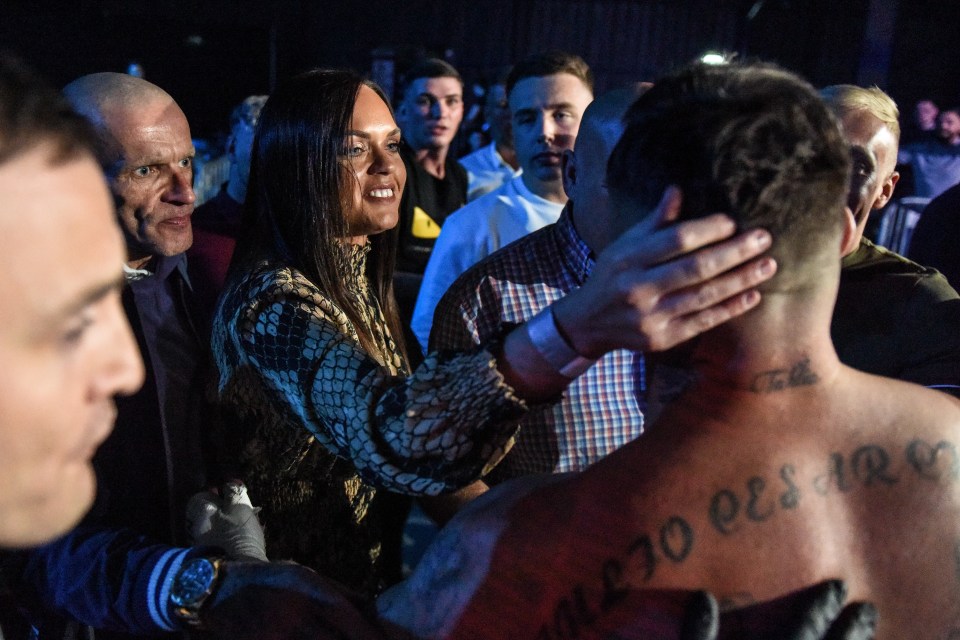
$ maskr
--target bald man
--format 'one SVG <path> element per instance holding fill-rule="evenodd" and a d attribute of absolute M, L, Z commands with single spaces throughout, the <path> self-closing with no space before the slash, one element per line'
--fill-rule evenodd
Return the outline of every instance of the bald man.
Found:
<path fill-rule="evenodd" d="M 147 382 L 139 393 L 119 403 L 115 433 L 104 445 L 96 460 L 105 494 L 99 520 L 105 524 L 131 526 L 153 538 L 174 544 L 185 542 L 184 508 L 189 497 L 208 483 L 201 448 L 206 427 L 203 382 L 206 345 L 186 270 L 185 252 L 192 243 L 191 217 L 195 200 L 192 183 L 194 149 L 186 117 L 172 97 L 162 89 L 142 79 L 120 73 L 98 73 L 78 78 L 62 90 L 75 109 L 92 123 L 100 139 L 100 161 L 114 199 L 117 219 L 126 239 L 127 256 L 124 270 L 128 283 L 122 299 L 147 368 Z"/>
<path fill-rule="evenodd" d="M 136 394 L 118 399 L 115 429 L 93 458 L 99 486 L 97 501 L 83 526 L 105 527 L 118 531 L 129 530 L 157 542 L 181 546 L 186 545 L 186 504 L 191 495 L 208 485 L 201 445 L 206 427 L 202 367 L 206 346 L 198 328 L 203 326 L 193 305 L 184 253 L 193 240 L 190 221 L 195 199 L 191 184 L 194 150 L 186 117 L 168 92 L 144 80 L 120 73 L 98 73 L 78 78 L 63 89 L 64 96 L 92 125 L 99 140 L 98 159 L 113 198 L 115 216 L 125 240 L 123 306 L 146 368 L 146 382 Z M 96 555 L 71 555 L 67 549 L 88 544 L 84 527 L 62 541 L 34 553 L 26 570 L 27 578 L 42 584 L 52 566 L 66 572 L 67 565 L 96 562 Z M 118 626 L 117 620 L 81 610 L 70 615 L 102 629 Z M 132 543 L 124 536 L 110 544 L 121 549 Z M 169 556 L 182 562 L 187 552 L 178 549 Z M 117 550 L 103 557 L 117 563 Z M 57 627 L 60 621 L 49 621 L 39 626 Z M 100 549 L 98 538 L 87 553 Z M 161 628 L 172 624 L 159 615 Z M 111 637 L 108 631 L 98 631 L 98 637 Z M 65 592 L 56 597 L 69 601 Z M 138 620 L 134 630 L 146 623 Z"/>
<path fill-rule="evenodd" d="M 917 264 L 864 238 L 863 231 L 872 212 L 882 209 L 890 201 L 899 178 L 896 168 L 900 131 L 896 103 L 880 89 L 836 84 L 821 90 L 821 94 L 840 121 L 844 138 L 850 146 L 854 161 L 853 181 L 847 203 L 855 221 L 855 231 L 843 253 L 840 285 L 831 328 L 831 335 L 841 361 L 859 370 L 909 381 L 960 396 L 960 297 L 943 276 L 933 269 Z"/>

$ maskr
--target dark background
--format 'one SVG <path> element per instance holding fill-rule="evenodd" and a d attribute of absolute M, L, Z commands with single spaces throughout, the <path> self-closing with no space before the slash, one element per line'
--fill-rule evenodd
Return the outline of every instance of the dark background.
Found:
<path fill-rule="evenodd" d="M 582 55 L 594 69 L 599 91 L 628 80 L 654 79 L 657 74 L 713 48 L 776 61 L 820 85 L 839 83 L 876 84 L 895 97 L 905 114 L 918 98 L 930 96 L 942 106 L 960 103 L 960 5 L 954 0 L 283 0 L 79 0 L 72 2 L 0 0 L 0 48 L 19 54 L 59 86 L 83 74 L 105 70 L 124 71 L 131 60 L 142 63 L 148 79 L 169 91 L 185 110 L 196 137 L 210 137 L 226 128 L 228 110 L 247 94 L 267 93 L 277 80 L 311 66 L 347 66 L 368 73 L 374 57 L 393 59 L 398 72 L 425 53 L 449 59 L 469 81 L 485 81 L 495 67 L 508 64 L 527 53 L 560 47 Z"/>

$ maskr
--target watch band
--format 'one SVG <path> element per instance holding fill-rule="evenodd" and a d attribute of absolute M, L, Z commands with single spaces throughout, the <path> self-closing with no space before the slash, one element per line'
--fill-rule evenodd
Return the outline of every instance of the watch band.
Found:
<path fill-rule="evenodd" d="M 551 366 L 560 375 L 571 380 L 576 378 L 596 363 L 597 359 L 590 359 L 582 356 L 571 347 L 560 333 L 554 317 L 552 307 L 549 307 L 525 323 L 527 333 L 535 349 Z"/>

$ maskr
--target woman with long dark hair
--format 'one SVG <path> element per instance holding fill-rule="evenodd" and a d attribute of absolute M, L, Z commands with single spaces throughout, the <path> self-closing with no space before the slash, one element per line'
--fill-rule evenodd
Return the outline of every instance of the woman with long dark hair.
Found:
<path fill-rule="evenodd" d="M 246 237 L 241 240 L 214 328 L 214 351 L 220 374 L 220 398 L 239 449 L 240 470 L 255 501 L 262 506 L 270 557 L 294 559 L 369 595 L 397 574 L 381 557 L 386 512 L 379 488 L 410 494 L 434 494 L 456 488 L 476 478 L 508 450 L 522 406 L 495 367 L 493 355 L 487 350 L 448 358 L 430 357 L 410 378 L 392 287 L 398 208 L 405 180 L 405 168 L 397 153 L 402 137 L 380 88 L 347 71 L 316 70 L 296 77 L 274 92 L 263 109 L 254 146 L 246 215 Z"/>
<path fill-rule="evenodd" d="M 555 401 L 566 386 L 603 354 L 614 349 L 667 348 L 757 304 L 753 286 L 767 278 L 755 265 L 732 269 L 764 250 L 746 234 L 720 244 L 734 232 L 733 225 L 714 219 L 692 221 L 670 229 L 657 228 L 679 211 L 679 195 L 669 191 L 653 214 L 604 250 L 587 282 L 519 327 L 503 327 L 502 339 L 467 353 L 429 354 L 414 372 L 409 371 L 391 287 L 399 204 L 406 175 L 398 150 L 402 138 L 386 99 L 377 87 L 348 71 L 315 70 L 295 77 L 273 92 L 260 116 L 252 158 L 244 231 L 214 323 L 213 348 L 219 372 L 219 397 L 238 447 L 239 470 L 262 513 L 270 558 L 296 560 L 369 596 L 398 574 L 382 553 L 386 534 L 399 528 L 386 523 L 385 499 L 393 493 L 433 496 L 468 484 L 494 465 L 508 450 L 527 403 Z M 680 250 L 720 243 L 669 263 Z"/>

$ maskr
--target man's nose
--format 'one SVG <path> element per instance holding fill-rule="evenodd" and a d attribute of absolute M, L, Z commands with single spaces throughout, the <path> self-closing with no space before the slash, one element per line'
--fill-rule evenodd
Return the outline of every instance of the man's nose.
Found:
<path fill-rule="evenodd" d="M 196 197 L 192 187 L 192 171 L 188 169 L 186 170 L 176 170 L 172 172 L 170 183 L 165 191 L 163 195 L 163 201 L 175 204 L 194 204 Z"/>
<path fill-rule="evenodd" d="M 117 395 L 129 395 L 135 393 L 143 384 L 145 372 L 143 362 L 131 329 L 118 300 L 110 312 L 110 316 L 107 320 L 111 328 L 108 341 L 100 351 L 104 356 L 103 363 L 95 381 L 96 391 L 100 397 L 109 397 Z"/>
<path fill-rule="evenodd" d="M 540 132 L 537 139 L 538 142 L 546 142 L 554 140 L 556 128 L 551 119 L 547 118 L 543 118 L 540 122 Z"/>

